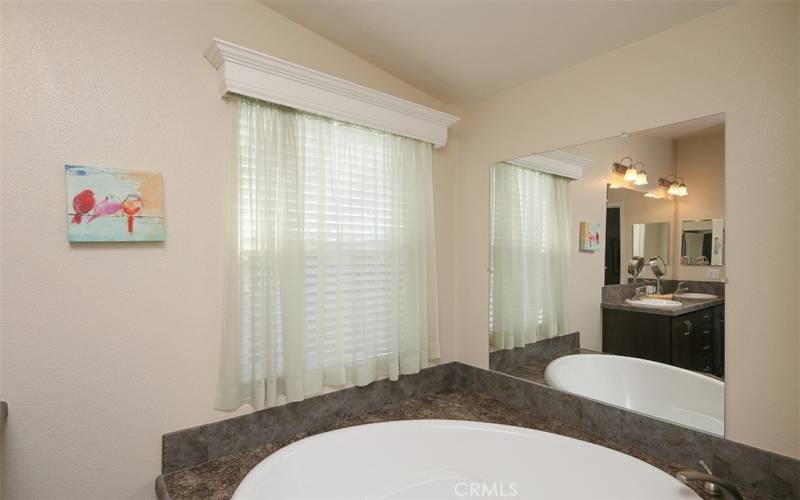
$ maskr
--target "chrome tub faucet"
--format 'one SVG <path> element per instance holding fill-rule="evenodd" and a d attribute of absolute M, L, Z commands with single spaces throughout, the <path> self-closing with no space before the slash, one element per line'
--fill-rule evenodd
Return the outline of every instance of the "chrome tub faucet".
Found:
<path fill-rule="evenodd" d="M 702 490 L 707 494 L 711 496 L 722 496 L 724 491 L 731 498 L 735 500 L 744 500 L 742 496 L 734 485 L 729 481 L 713 475 L 709 467 L 702 460 L 698 462 L 706 471 L 705 473 L 693 469 L 681 470 L 675 474 L 676 478 L 685 484 L 695 481 L 703 481 Z"/>

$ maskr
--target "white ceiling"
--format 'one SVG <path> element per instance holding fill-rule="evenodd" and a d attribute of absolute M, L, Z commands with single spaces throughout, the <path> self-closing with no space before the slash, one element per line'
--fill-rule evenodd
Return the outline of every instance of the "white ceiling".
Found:
<path fill-rule="evenodd" d="M 260 0 L 263 4 L 446 103 L 470 102 L 554 72 L 665 30 L 733 3 L 725 0 L 695 1 L 524 1 L 446 1 L 282 0 Z"/>

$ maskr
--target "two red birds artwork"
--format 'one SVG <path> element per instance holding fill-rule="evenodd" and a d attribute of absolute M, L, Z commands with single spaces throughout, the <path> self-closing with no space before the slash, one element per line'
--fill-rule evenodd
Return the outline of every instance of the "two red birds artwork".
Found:
<path fill-rule="evenodd" d="M 135 194 L 130 194 L 121 202 L 106 196 L 98 203 L 96 200 L 95 193 L 90 189 L 85 189 L 73 197 L 73 207 L 75 214 L 72 219 L 72 223 L 77 224 L 81 224 L 83 217 L 87 217 L 86 224 L 90 223 L 98 217 L 109 216 L 113 216 L 121 212 L 127 216 L 128 232 L 133 234 L 134 228 L 134 218 L 141 210 L 143 206 L 141 197 Z"/>

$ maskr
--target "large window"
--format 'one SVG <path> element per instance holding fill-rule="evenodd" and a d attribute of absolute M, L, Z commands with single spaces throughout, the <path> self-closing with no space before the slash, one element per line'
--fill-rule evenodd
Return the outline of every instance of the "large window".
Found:
<path fill-rule="evenodd" d="M 566 295 L 568 248 L 568 218 L 567 179 L 503 162 L 491 165 L 491 179 L 492 193 L 491 202 L 490 257 L 491 261 L 490 286 L 490 343 L 494 349 L 511 349 L 564 333 L 566 328 Z"/>
<path fill-rule="evenodd" d="M 217 407 L 230 410 L 248 402 L 258 408 L 300 399 L 323 390 L 350 384 L 363 385 L 382 377 L 396 378 L 400 373 L 414 373 L 438 355 L 435 260 L 432 207 L 431 144 L 238 97 L 233 102 L 233 154 L 230 182 L 228 260 L 226 270 L 226 321 Z"/>

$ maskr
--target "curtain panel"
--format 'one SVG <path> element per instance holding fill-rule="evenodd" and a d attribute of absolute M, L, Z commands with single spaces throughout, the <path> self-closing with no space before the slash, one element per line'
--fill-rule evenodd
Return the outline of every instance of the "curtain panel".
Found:
<path fill-rule="evenodd" d="M 400 374 L 416 373 L 439 355 L 431 157 L 431 144 L 246 98 L 231 97 L 232 156 L 228 184 L 228 215 L 223 342 L 216 408 L 230 411 L 248 403 L 258 409 L 300 400 L 336 387 L 365 385 L 384 376 L 396 381 Z"/>
<path fill-rule="evenodd" d="M 569 215 L 567 189 L 569 179 L 502 162 L 491 165 L 490 290 L 490 346 L 496 349 L 510 349 L 562 334 L 567 332 L 567 274 L 569 254 Z"/>

